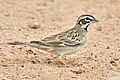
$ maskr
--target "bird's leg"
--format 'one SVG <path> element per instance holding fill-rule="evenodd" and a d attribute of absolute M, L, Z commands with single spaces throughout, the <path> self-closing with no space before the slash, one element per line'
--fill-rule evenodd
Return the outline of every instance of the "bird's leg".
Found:
<path fill-rule="evenodd" d="M 66 65 L 65 61 L 62 59 L 63 55 L 59 55 L 59 57 L 58 57 L 61 64 Z"/>

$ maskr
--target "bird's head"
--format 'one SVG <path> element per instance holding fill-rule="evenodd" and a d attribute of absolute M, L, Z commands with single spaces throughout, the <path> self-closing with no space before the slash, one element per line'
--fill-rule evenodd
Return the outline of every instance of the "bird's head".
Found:
<path fill-rule="evenodd" d="M 82 15 L 78 18 L 77 23 L 78 24 L 82 25 L 81 26 L 81 28 L 85 29 L 87 32 L 87 29 L 90 24 L 91 23 L 98 22 L 97 18 L 96 20 L 92 15 Z"/>

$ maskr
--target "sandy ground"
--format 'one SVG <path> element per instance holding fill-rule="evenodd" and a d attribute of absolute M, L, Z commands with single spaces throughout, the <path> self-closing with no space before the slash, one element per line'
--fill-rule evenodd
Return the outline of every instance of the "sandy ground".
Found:
<path fill-rule="evenodd" d="M 120 0 L 65 0 L 0 0 L 0 80 L 120 80 Z M 20 41 L 42 40 L 41 39 L 54 34 L 67 30 L 71 28 L 75 25 L 77 18 L 83 14 L 90 14 L 96 17 L 99 21 L 99 23 L 93 24 L 91 24 L 88 30 L 88 40 L 84 47 L 78 52 L 75 54 L 68 55 L 64 57 L 66 60 L 67 65 L 63 65 L 59 64 L 57 60 L 53 59 L 55 55 L 52 55 L 42 50 L 27 46 L 12 46 L 7 44 L 7 42 Z M 28 27 L 33 24 L 33 20 L 35 20 L 39 28 L 35 29 Z"/>

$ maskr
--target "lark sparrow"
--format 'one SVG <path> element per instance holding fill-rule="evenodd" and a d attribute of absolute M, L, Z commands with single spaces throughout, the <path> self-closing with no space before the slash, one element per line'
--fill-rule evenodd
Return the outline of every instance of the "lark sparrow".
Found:
<path fill-rule="evenodd" d="M 85 44 L 87 37 L 87 33 L 88 25 L 89 27 L 90 23 L 97 22 L 99 21 L 96 19 L 91 15 L 81 15 L 78 19 L 76 24 L 75 27 L 74 27 L 71 29 L 61 33 L 54 35 L 51 36 L 43 39 L 41 41 L 37 41 L 23 42 L 18 42 L 16 41 L 12 43 L 8 43 L 14 45 L 27 45 L 42 49 L 48 51 L 50 53 L 54 53 L 58 55 L 60 59 L 64 56 L 64 55 L 73 53 L 79 51 L 82 45 L 83 46 Z"/>

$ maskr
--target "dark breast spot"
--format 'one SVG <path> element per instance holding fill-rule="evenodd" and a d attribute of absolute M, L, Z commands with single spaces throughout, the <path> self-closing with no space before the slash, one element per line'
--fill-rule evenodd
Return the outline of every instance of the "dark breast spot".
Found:
<path fill-rule="evenodd" d="M 79 40 L 77 39 L 76 39 L 77 41 Z"/>
<path fill-rule="evenodd" d="M 73 39 L 75 39 L 75 37 L 70 38 Z"/>

